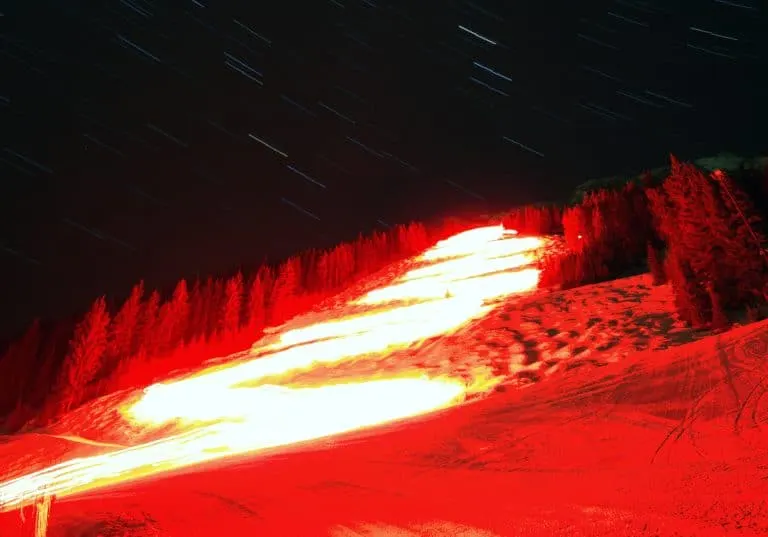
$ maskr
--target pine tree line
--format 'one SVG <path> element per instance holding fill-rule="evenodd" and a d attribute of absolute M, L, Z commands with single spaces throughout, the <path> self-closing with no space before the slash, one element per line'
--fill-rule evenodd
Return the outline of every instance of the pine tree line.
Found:
<path fill-rule="evenodd" d="M 555 204 L 548 204 L 544 205 L 528 205 L 512 209 L 502 217 L 502 223 L 506 229 L 513 229 L 524 235 L 550 235 L 562 233 L 562 207 Z"/>
<path fill-rule="evenodd" d="M 10 346 L 0 360 L 0 378 L 4 387 L 0 394 L 0 416 L 9 416 L 3 428 L 14 431 L 34 416 L 46 421 L 91 399 L 119 389 L 141 387 L 166 376 L 175 370 L 197 367 L 207 359 L 245 349 L 262 334 L 265 327 L 278 325 L 359 279 L 374 273 L 388 264 L 424 250 L 436 238 L 422 224 L 412 223 L 357 238 L 327 250 L 309 250 L 288 259 L 275 267 L 264 265 L 248 275 L 238 272 L 227 278 L 208 277 L 189 283 L 182 278 L 169 296 L 164 298 L 157 290 L 148 291 L 142 281 L 135 285 L 126 300 L 114 312 L 110 311 L 106 297 L 99 297 L 74 327 L 67 330 L 61 325 L 43 329 L 36 320 L 21 338 Z"/>
<path fill-rule="evenodd" d="M 601 281 L 621 274 L 644 262 L 648 242 L 655 240 L 651 216 L 643 187 L 634 182 L 629 182 L 624 187 L 592 191 L 582 195 L 580 203 L 562 209 L 562 229 L 567 250 L 563 253 L 545 257 L 542 261 L 541 285 L 559 285 L 564 288 Z"/>
<path fill-rule="evenodd" d="M 580 196 L 580 202 L 562 210 L 562 227 L 566 251 L 544 256 L 541 262 L 541 285 L 567 288 L 617 277 L 647 262 L 656 286 L 668 282 L 674 291 L 676 308 L 680 318 L 693 326 L 722 328 L 729 323 L 729 312 L 748 310 L 754 314 L 768 302 L 768 263 L 763 216 L 768 209 L 760 192 L 768 192 L 768 170 L 761 174 L 751 170 L 741 172 L 738 181 L 723 172 L 706 173 L 693 164 L 681 162 L 673 156 L 666 178 L 660 179 L 649 173 L 623 187 L 589 191 Z"/>
<path fill-rule="evenodd" d="M 761 220 L 750 198 L 734 180 L 722 171 L 707 174 L 692 164 L 680 162 L 672 156 L 670 176 L 660 185 L 646 191 L 659 235 L 663 241 L 665 253 L 664 268 L 666 278 L 672 286 L 680 317 L 692 325 L 723 327 L 727 322 L 726 311 L 757 308 L 768 301 L 768 260 L 766 256 L 766 243 Z"/>
<path fill-rule="evenodd" d="M 11 414 L 4 429 L 15 430 L 34 414 L 48 419 L 103 393 L 150 384 L 175 370 L 199 366 L 206 359 L 242 350 L 259 337 L 265 327 L 280 324 L 358 279 L 377 271 L 389 263 L 417 253 L 435 241 L 485 222 L 449 218 L 427 228 L 419 223 L 399 226 L 324 250 L 309 250 L 274 267 L 265 265 L 247 276 L 239 272 L 227 278 L 209 277 L 191 284 L 181 279 L 169 297 L 163 298 L 157 290 L 148 291 L 140 281 L 117 311 L 111 312 L 104 296 L 95 301 L 85 316 L 73 327 L 64 322 L 45 326 L 36 321 L 0 358 L 0 416 Z M 757 216 L 768 211 L 768 174 L 748 170 L 731 177 L 724 173 L 710 174 L 672 157 L 666 178 L 650 172 L 623 185 L 581 192 L 576 203 L 566 207 L 550 204 L 515 208 L 502 217 L 503 224 L 523 234 L 563 234 L 566 250 L 551 252 L 540 259 L 542 285 L 566 288 L 616 277 L 648 264 L 655 284 L 671 284 L 679 317 L 694 326 L 727 326 L 728 312 L 745 308 L 754 313 L 768 302 L 765 220 Z"/>

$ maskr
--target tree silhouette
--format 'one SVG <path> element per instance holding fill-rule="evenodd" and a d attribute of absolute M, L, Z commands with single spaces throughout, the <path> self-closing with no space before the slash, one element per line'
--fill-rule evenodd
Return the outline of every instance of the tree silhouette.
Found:
<path fill-rule="evenodd" d="M 330 280 L 331 268 L 330 270 L 331 258 L 331 253 L 328 251 L 323 251 L 318 255 L 316 264 L 313 270 L 313 283 L 312 288 L 317 291 L 326 291 L 331 287 Z"/>
<path fill-rule="evenodd" d="M 269 322 L 272 324 L 280 324 L 286 320 L 295 313 L 296 299 L 299 292 L 300 270 L 300 264 L 298 258 L 293 257 L 281 264 L 278 270 L 273 286 L 269 302 L 268 315 Z"/>
<path fill-rule="evenodd" d="M 107 353 L 114 366 L 118 361 L 130 358 L 137 350 L 138 326 L 144 292 L 144 284 L 142 280 L 132 288 L 130 295 L 118 311 L 111 324 L 108 340 L 109 346 Z"/>
<path fill-rule="evenodd" d="M 562 227 L 562 210 L 559 206 L 551 204 L 543 205 L 528 205 L 514 208 L 503 217 L 502 222 L 505 228 L 517 230 L 519 234 L 550 235 L 560 232 Z"/>
<path fill-rule="evenodd" d="M 173 350 L 184 342 L 184 337 L 187 332 L 190 310 L 188 289 L 186 280 L 182 279 L 178 282 L 170 299 L 159 308 L 156 331 L 154 335 L 155 351 L 160 354 L 165 354 Z"/>
<path fill-rule="evenodd" d="M 249 332 L 254 333 L 260 332 L 265 326 L 267 318 L 266 312 L 269 286 L 272 279 L 269 268 L 265 266 L 260 268 L 253 278 L 249 286 L 246 310 L 246 325 Z"/>
<path fill-rule="evenodd" d="M 378 264 L 378 256 L 381 254 L 375 250 L 376 246 L 373 242 L 373 238 L 360 235 L 353 245 L 352 252 L 357 273 L 361 275 L 370 273 Z M 320 268 L 325 272 L 329 287 L 331 286 L 330 277 L 330 268 Z M 330 266 L 330 258 L 325 262 Z"/>
<path fill-rule="evenodd" d="M 351 281 L 352 278 L 355 273 L 355 266 L 354 251 L 352 245 L 344 243 L 338 246 L 332 250 L 330 261 L 330 274 L 331 278 L 329 291 L 337 289 Z M 386 243 L 382 240 L 380 244 L 382 251 L 386 247 Z"/>
<path fill-rule="evenodd" d="M 199 279 L 196 279 L 189 294 L 189 320 L 185 340 L 190 341 L 198 339 L 205 334 L 205 310 L 206 306 L 203 291 L 203 287 Z"/>
<path fill-rule="evenodd" d="M 105 297 L 103 296 L 94 302 L 91 308 L 77 325 L 66 356 L 64 361 L 59 384 L 61 395 L 62 410 L 66 411 L 83 401 L 86 388 L 99 374 L 108 344 L 108 333 L 110 321 L 110 316 L 107 310 Z"/>
<path fill-rule="evenodd" d="M 200 331 L 196 334 L 206 340 L 210 338 L 214 331 L 214 318 L 215 314 L 214 310 L 216 298 L 216 282 L 210 275 L 202 285 L 200 290 L 199 315 L 199 321 Z"/>
<path fill-rule="evenodd" d="M 677 312 L 681 320 L 694 327 L 702 327 L 706 325 L 707 320 L 710 316 L 710 305 L 706 290 L 700 281 L 693 276 L 693 271 L 687 261 L 682 257 L 673 244 L 668 249 L 664 264 L 664 270 L 672 287 Z"/>
<path fill-rule="evenodd" d="M 225 282 L 219 278 L 214 278 L 210 291 L 211 293 L 208 299 L 208 339 L 216 339 L 221 335 L 220 330 L 221 325 L 220 314 L 223 310 L 226 298 L 225 290 Z"/>
<path fill-rule="evenodd" d="M 680 298 L 678 302 L 681 308 L 696 309 L 707 318 L 711 314 L 719 316 L 719 312 L 710 312 L 710 307 L 733 309 L 765 302 L 766 267 L 761 248 L 764 239 L 757 228 L 751 227 L 758 222 L 754 209 L 746 195 L 723 173 L 716 173 L 711 176 L 706 175 L 694 165 L 682 162 L 672 156 L 670 174 L 660 186 L 647 192 L 651 210 L 660 235 L 678 258 L 670 261 L 675 278 L 668 274 L 677 294 L 685 292 L 689 295 L 686 299 Z M 680 310 L 681 317 L 689 318 L 698 323 L 697 315 Z M 687 285 L 674 279 L 688 278 Z"/>
<path fill-rule="evenodd" d="M 158 312 L 156 330 L 153 336 L 155 344 L 155 355 L 164 355 L 172 350 L 172 346 L 171 341 L 175 326 L 175 318 L 171 302 L 167 301 L 161 305 Z"/>
<path fill-rule="evenodd" d="M 184 337 L 187 331 L 189 320 L 190 310 L 188 285 L 185 279 L 181 279 L 175 287 L 170 303 L 172 308 L 174 321 L 171 335 L 170 344 L 173 349 L 184 341 Z"/>
<path fill-rule="evenodd" d="M 728 175 L 722 172 L 716 172 L 712 175 L 718 187 L 725 217 L 724 229 L 728 231 L 724 241 L 724 247 L 727 251 L 726 269 L 733 288 L 732 296 L 725 296 L 726 303 L 753 303 L 756 299 L 762 302 L 768 297 L 765 296 L 768 268 L 768 259 L 765 251 L 766 241 L 760 229 L 761 220 L 748 196 Z"/>
<path fill-rule="evenodd" d="M 427 231 L 423 224 L 415 222 L 411 222 L 408 226 L 407 238 L 409 247 L 407 252 L 404 252 L 408 255 L 419 252 L 425 249 L 429 246 L 429 239 Z"/>
<path fill-rule="evenodd" d="M 586 206 L 580 205 L 574 207 L 570 207 L 564 210 L 562 220 L 565 238 L 566 243 L 569 249 L 575 252 L 579 252 L 583 249 L 589 238 L 589 233 L 587 229 L 587 215 Z"/>
<path fill-rule="evenodd" d="M 300 287 L 307 292 L 312 292 L 318 290 L 315 273 L 318 261 L 322 251 L 313 248 L 306 251 L 300 255 L 301 265 L 300 275 L 301 275 Z"/>
<path fill-rule="evenodd" d="M 223 310 L 221 315 L 222 323 L 222 331 L 225 336 L 231 338 L 237 333 L 241 326 L 243 305 L 243 278 L 241 273 L 237 272 L 236 274 L 227 280 L 225 288 L 225 301 Z"/>
<path fill-rule="evenodd" d="M 144 357 L 149 356 L 153 356 L 158 352 L 158 347 L 157 343 L 158 339 L 157 333 L 158 327 L 158 317 L 160 305 L 160 296 L 157 290 L 153 290 L 147 300 L 140 318 L 138 330 L 139 337 L 137 343 L 139 349 L 138 354 Z"/>
<path fill-rule="evenodd" d="M 652 283 L 657 286 L 666 283 L 667 279 L 664 270 L 663 265 L 659 258 L 659 252 L 649 240 L 647 246 L 647 257 L 648 267 L 652 277 Z"/>

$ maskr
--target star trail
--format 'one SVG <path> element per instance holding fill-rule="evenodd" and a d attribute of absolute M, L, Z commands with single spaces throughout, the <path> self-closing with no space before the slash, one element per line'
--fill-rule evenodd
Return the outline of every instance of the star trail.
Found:
<path fill-rule="evenodd" d="M 397 3 L 378 0 L 288 0 L 284 2 L 111 0 L 101 3 L 9 0 L 0 32 L 0 257 L 2 310 L 0 339 L 23 327 L 34 315 L 59 316 L 81 311 L 95 295 L 122 295 L 140 278 L 159 288 L 194 274 L 218 273 L 267 258 L 278 260 L 304 247 L 327 246 L 392 222 L 430 217 L 466 207 L 489 209 L 568 196 L 574 186 L 590 178 L 636 171 L 663 162 L 670 151 L 689 158 L 726 150 L 757 152 L 766 144 L 768 23 L 764 6 L 754 1 L 706 0 L 670 3 L 659 0 L 602 0 L 590 3 L 487 0 Z"/>

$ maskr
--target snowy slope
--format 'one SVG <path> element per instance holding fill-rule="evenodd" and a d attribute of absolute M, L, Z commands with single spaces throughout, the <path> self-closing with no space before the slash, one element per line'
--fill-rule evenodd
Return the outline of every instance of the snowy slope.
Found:
<path fill-rule="evenodd" d="M 489 395 L 421 418 L 204 466 L 62 499 L 53 506 L 49 536 L 176 535 L 180 536 L 247 535 L 304 536 L 327 535 L 757 535 L 768 531 L 768 439 L 764 427 L 768 414 L 763 397 L 768 353 L 768 322 L 746 326 L 718 336 L 688 329 L 675 321 L 669 287 L 652 287 L 647 274 L 566 291 L 541 290 L 507 297 L 488 314 L 445 336 L 381 355 L 369 356 L 301 371 L 283 379 L 288 384 L 320 384 L 330 379 L 386 376 L 414 370 L 472 376 L 482 369 L 505 380 Z M 71 454 L 83 455 L 112 449 L 72 439 L 40 434 L 9 438 L 0 448 L 0 467 L 13 474 Z M 101 441 L 119 440 L 121 435 L 88 435 L 82 426 L 100 416 L 109 425 L 108 400 L 78 412 L 50 432 L 81 435 Z M 388 275 L 352 291 L 326 308 L 296 319 L 278 331 L 300 327 L 338 313 L 345 303 L 414 266 L 405 263 Z M 17 535 L 22 530 L 18 512 L 0 514 L 0 536 Z"/>
<path fill-rule="evenodd" d="M 764 360 L 767 322 L 664 351 L 642 352 L 606 366 L 578 368 L 520 390 L 510 390 L 418 420 L 299 447 L 287 452 L 216 465 L 61 501 L 55 505 L 50 535 L 264 535 L 287 536 L 326 535 L 696 535 L 760 535 L 768 531 L 768 439 L 764 427 L 767 415 L 761 389 L 752 390 L 765 375 Z"/>

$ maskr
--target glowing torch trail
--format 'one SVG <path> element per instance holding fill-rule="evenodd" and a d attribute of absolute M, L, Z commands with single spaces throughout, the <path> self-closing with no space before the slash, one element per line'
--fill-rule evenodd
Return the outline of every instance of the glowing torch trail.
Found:
<path fill-rule="evenodd" d="M 541 239 L 510 237 L 501 226 L 475 229 L 442 241 L 416 259 L 423 264 L 388 286 L 374 290 L 354 302 L 355 306 L 367 305 L 374 309 L 362 314 L 332 320 L 280 333 L 276 343 L 257 349 L 263 354 L 248 361 L 204 371 L 191 377 L 148 387 L 137 401 L 128 402 L 119 410 L 130 423 L 146 429 L 173 422 L 176 432 L 159 440 L 86 458 L 73 459 L 0 484 L 0 511 L 24 506 L 40 496 L 62 496 L 209 461 L 336 434 L 430 412 L 462 401 L 467 388 L 463 381 L 446 377 L 434 378 L 415 376 L 297 388 L 274 385 L 287 375 L 322 363 L 335 364 L 355 357 L 380 355 L 457 329 L 491 310 L 487 301 L 536 287 L 539 271 L 528 266 L 535 260 L 534 250 L 543 246 Z"/>
<path fill-rule="evenodd" d="M 70 495 L 78 492 L 252 451 L 296 443 L 417 415 L 444 407 L 460 399 L 465 387 L 457 381 L 402 378 L 313 388 L 291 389 L 272 386 L 209 394 L 214 399 L 225 395 L 225 403 L 238 406 L 245 414 L 237 421 L 225 421 L 203 426 L 154 442 L 91 457 L 70 460 L 0 485 L 0 506 L 3 510 L 20 507 L 42 495 Z M 230 418 L 200 404 L 189 410 L 195 417 L 209 420 Z M 250 410 L 247 405 L 259 405 Z"/>

